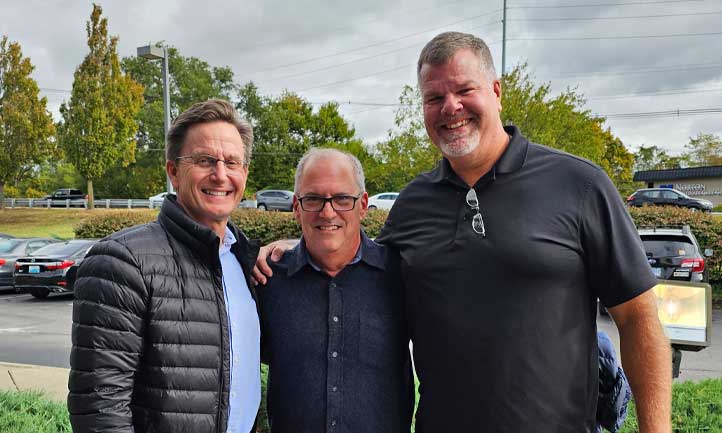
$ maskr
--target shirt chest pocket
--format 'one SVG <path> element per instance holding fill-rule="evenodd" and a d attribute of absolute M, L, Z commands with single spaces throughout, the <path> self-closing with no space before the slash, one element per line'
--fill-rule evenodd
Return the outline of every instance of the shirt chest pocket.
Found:
<path fill-rule="evenodd" d="M 395 317 L 389 314 L 380 314 L 372 312 L 368 312 L 360 314 L 359 341 L 359 361 L 369 366 L 379 368 L 384 368 L 396 365 L 401 359 L 401 353 L 403 345 L 402 338 L 402 324 L 398 317 Z"/>

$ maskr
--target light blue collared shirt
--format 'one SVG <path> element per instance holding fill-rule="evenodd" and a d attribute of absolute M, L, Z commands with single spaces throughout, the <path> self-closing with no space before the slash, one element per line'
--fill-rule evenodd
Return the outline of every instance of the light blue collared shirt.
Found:
<path fill-rule="evenodd" d="M 218 251 L 222 269 L 224 293 L 229 324 L 231 363 L 228 428 L 226 433 L 246 433 L 250 432 L 255 420 L 261 399 L 260 386 L 260 325 L 255 303 L 248 288 L 242 268 L 230 248 L 237 241 L 230 229 L 226 227 L 224 240 Z"/>

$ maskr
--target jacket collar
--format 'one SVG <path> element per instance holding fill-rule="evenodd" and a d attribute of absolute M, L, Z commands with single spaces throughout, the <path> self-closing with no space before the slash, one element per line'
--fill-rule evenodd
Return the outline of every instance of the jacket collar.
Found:
<path fill-rule="evenodd" d="M 360 260 L 371 266 L 375 267 L 382 270 L 385 269 L 385 252 L 384 247 L 376 243 L 367 236 L 362 228 L 360 232 L 361 240 L 358 253 Z M 312 267 L 310 260 L 310 254 L 307 249 L 304 237 L 302 237 L 300 242 L 290 251 L 286 254 L 290 254 L 288 269 L 288 276 L 290 277 L 306 266 Z"/>
<path fill-rule="evenodd" d="M 515 172 L 523 167 L 528 151 L 529 141 L 524 137 L 516 126 L 508 125 L 503 128 L 510 136 L 510 141 L 505 151 L 489 172 L 484 174 L 484 177 L 489 175 L 495 179 L 497 174 L 503 174 Z M 431 173 L 431 182 L 438 183 L 445 181 L 460 182 L 465 185 L 453 170 L 448 160 L 444 157 L 437 166 Z"/>

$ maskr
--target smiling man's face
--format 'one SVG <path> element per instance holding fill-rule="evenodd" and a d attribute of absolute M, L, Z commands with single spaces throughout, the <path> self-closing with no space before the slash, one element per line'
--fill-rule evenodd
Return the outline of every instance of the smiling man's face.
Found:
<path fill-rule="evenodd" d="M 321 257 L 329 255 L 338 255 L 343 257 L 356 255 L 360 240 L 360 222 L 367 212 L 368 196 L 365 191 L 361 191 L 355 178 L 353 167 L 349 159 L 342 155 L 316 157 L 307 163 L 299 180 L 297 197 L 315 196 L 324 198 L 343 195 L 350 196 L 360 196 L 352 210 L 340 212 L 333 210 L 330 202 L 325 203 L 323 208 L 319 211 L 303 211 L 299 202 L 294 196 L 294 216 L 301 226 L 306 246 L 314 260 L 321 261 Z"/>
<path fill-rule="evenodd" d="M 218 162 L 214 167 L 204 168 L 194 165 L 190 158 L 168 162 L 166 168 L 177 195 L 179 204 L 193 220 L 211 229 L 222 237 L 230 214 L 235 209 L 242 199 L 246 183 L 248 168 L 244 164 L 239 170 L 228 170 L 224 163 Z M 230 123 L 219 121 L 197 124 L 190 127 L 180 154 L 181 157 L 196 155 L 206 155 L 222 160 L 244 161 L 244 148 L 242 139 L 237 129 Z"/>

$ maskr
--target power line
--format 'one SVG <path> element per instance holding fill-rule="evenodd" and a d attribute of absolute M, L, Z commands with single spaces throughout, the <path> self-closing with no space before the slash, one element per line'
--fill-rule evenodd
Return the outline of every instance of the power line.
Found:
<path fill-rule="evenodd" d="M 305 88 L 297 90 L 297 92 L 301 92 L 331 86 L 345 83 L 362 79 L 371 77 L 377 75 L 397 71 L 402 69 L 406 69 L 415 65 L 403 65 L 398 67 L 376 72 L 361 76 L 353 78 L 337 81 L 320 85 Z"/>
<path fill-rule="evenodd" d="M 677 3 L 700 2 L 705 0 L 661 0 L 657 1 L 635 2 L 608 3 L 586 4 L 576 4 L 549 6 L 512 6 L 508 9 L 548 9 L 571 8 L 599 7 L 610 6 L 629 6 L 638 5 L 661 4 Z"/>
<path fill-rule="evenodd" d="M 580 21 L 603 20 L 641 19 L 652 18 L 682 17 L 689 16 L 714 15 L 718 15 L 722 14 L 722 11 L 717 11 L 715 12 L 685 13 L 673 14 L 647 15 L 627 16 L 605 17 L 576 17 L 554 18 L 524 18 L 520 19 L 512 18 L 508 20 L 511 22 L 539 22 L 548 21 L 552 22 L 561 21 Z"/>
<path fill-rule="evenodd" d="M 429 29 L 427 29 L 402 36 L 355 48 L 321 56 L 314 57 L 299 61 L 276 66 L 269 68 L 255 71 L 248 74 L 251 75 L 261 73 L 312 62 L 318 60 L 346 54 L 394 42 L 445 28 L 449 26 L 469 21 L 496 13 L 500 12 L 500 8 L 496 10 L 488 13 L 482 14 Z"/>
<path fill-rule="evenodd" d="M 612 95 L 592 96 L 585 98 L 588 100 L 621 99 L 636 97 L 657 96 L 675 95 L 684 94 L 707 93 L 718 92 L 722 91 L 722 87 L 717 89 L 676 89 L 668 91 L 648 92 L 644 92 Z"/>
<path fill-rule="evenodd" d="M 645 118 L 668 117 L 677 117 L 709 114 L 722 113 L 722 107 L 716 107 L 712 108 L 703 108 L 679 110 L 681 109 L 672 110 L 648 112 L 623 113 L 600 115 L 594 117 L 610 119 L 634 119 Z"/>
<path fill-rule="evenodd" d="M 570 41 L 593 40 L 609 40 L 632 39 L 643 39 L 662 38 L 685 37 L 715 36 L 722 35 L 722 32 L 710 32 L 706 33 L 693 33 L 673 34 L 651 35 L 640 35 L 618 36 L 581 37 L 556 37 L 544 38 L 546 37 L 538 38 L 516 38 L 508 39 L 508 41 Z"/>
<path fill-rule="evenodd" d="M 715 69 L 722 68 L 722 64 L 691 64 L 687 65 L 679 65 L 662 68 L 650 69 L 619 71 L 606 71 L 577 74 L 571 74 L 559 75 L 551 78 L 580 78 L 600 76 L 619 75 L 646 73 L 669 72 L 673 72 L 706 69 Z"/>

